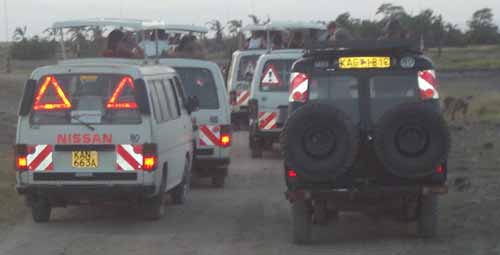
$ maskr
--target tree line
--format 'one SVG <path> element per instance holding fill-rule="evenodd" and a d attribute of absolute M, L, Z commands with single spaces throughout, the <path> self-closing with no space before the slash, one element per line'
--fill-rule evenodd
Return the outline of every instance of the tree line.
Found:
<path fill-rule="evenodd" d="M 500 34 L 497 26 L 494 21 L 494 14 L 490 8 L 485 8 L 475 11 L 467 21 L 467 27 L 463 30 L 455 24 L 445 21 L 442 15 L 430 9 L 425 9 L 414 15 L 408 13 L 403 6 L 386 3 L 379 6 L 375 11 L 376 19 L 363 19 L 352 17 L 349 12 L 342 13 L 334 19 L 338 27 L 342 27 L 350 32 L 354 38 L 363 39 L 377 39 L 384 33 L 385 26 L 392 20 L 398 20 L 402 26 L 409 33 L 411 38 L 423 40 L 426 47 L 461 47 L 469 45 L 500 44 Z M 54 57 L 58 45 L 52 30 L 47 28 L 41 36 L 28 36 L 26 27 L 18 27 L 14 32 L 10 53 L 11 57 L 17 59 L 40 59 Z M 224 23 L 214 18 L 206 24 L 213 33 L 213 37 L 204 40 L 210 52 L 220 52 L 227 57 L 238 48 L 238 40 L 240 36 L 240 29 L 245 25 L 242 20 L 234 19 Z M 93 48 L 82 35 L 85 31 L 74 29 L 70 33 L 70 41 L 79 41 L 78 45 L 82 45 L 86 48 Z M 249 15 L 252 24 L 264 24 L 271 22 L 271 18 L 263 19 L 255 15 Z M 91 31 L 95 38 L 90 40 L 101 40 L 103 31 Z M 325 24 L 332 21 L 316 21 Z"/>

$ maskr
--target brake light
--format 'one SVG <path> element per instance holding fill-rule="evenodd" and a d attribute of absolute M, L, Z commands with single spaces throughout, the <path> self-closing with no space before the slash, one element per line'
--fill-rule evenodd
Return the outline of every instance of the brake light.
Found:
<path fill-rule="evenodd" d="M 441 165 L 439 165 L 436 170 L 437 173 L 440 174 L 444 173 L 444 167 Z"/>
<path fill-rule="evenodd" d="M 439 99 L 439 95 L 438 90 L 439 86 L 438 82 L 436 78 L 436 75 L 434 70 L 426 70 L 422 71 L 418 71 L 418 82 L 421 100 Z"/>
<path fill-rule="evenodd" d="M 157 159 L 158 161 L 157 152 L 157 145 L 155 144 L 144 144 L 143 147 L 143 167 L 142 165 L 143 170 L 148 171 L 152 171 L 156 170 L 158 164 Z"/>
<path fill-rule="evenodd" d="M 134 91 L 135 91 L 134 83 L 131 77 L 127 76 L 125 76 L 121 80 L 112 94 L 106 105 L 107 109 L 136 109 L 139 107 L 138 106 L 134 99 L 134 101 L 128 101 L 120 102 L 119 100 L 126 86 L 127 86 Z"/>
<path fill-rule="evenodd" d="M 220 140 L 219 142 L 221 147 L 226 148 L 230 146 L 231 146 L 232 140 L 232 129 L 230 125 L 222 125 L 221 127 L 220 136 Z"/>
<path fill-rule="evenodd" d="M 26 145 L 16 145 L 15 150 L 15 156 L 16 170 L 20 171 L 24 171 L 28 170 L 27 156 L 29 152 L 28 151 L 28 146 Z"/>
<path fill-rule="evenodd" d="M 290 178 L 293 178 L 297 177 L 297 172 L 294 170 L 293 169 L 289 169 L 287 172 L 287 176 Z"/>
<path fill-rule="evenodd" d="M 308 97 L 308 89 L 309 77 L 304 73 L 292 73 L 291 76 L 290 84 L 289 97 L 289 102 L 299 102 L 304 103 L 307 101 Z"/>
<path fill-rule="evenodd" d="M 36 95 L 33 107 L 33 110 L 58 110 L 71 109 L 72 106 L 71 103 L 66 96 L 55 76 L 46 76 Z M 49 86 L 53 89 L 57 98 L 58 98 L 58 102 L 50 102 L 42 103 L 42 101 L 46 96 Z"/>

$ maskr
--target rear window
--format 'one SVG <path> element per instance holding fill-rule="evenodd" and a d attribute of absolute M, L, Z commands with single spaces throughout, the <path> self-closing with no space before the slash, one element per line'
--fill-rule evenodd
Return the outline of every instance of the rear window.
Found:
<path fill-rule="evenodd" d="M 311 80 L 309 92 L 309 99 L 314 100 L 337 99 L 356 99 L 359 97 L 359 93 L 358 88 L 359 84 L 358 78 L 353 76 L 343 75 L 338 75 L 334 76 L 323 76 L 315 77 Z"/>
<path fill-rule="evenodd" d="M 409 74 L 407 75 L 375 76 L 370 79 L 370 94 L 372 98 L 382 99 L 387 98 L 396 98 L 415 97 L 417 96 L 416 92 L 418 85 L 417 75 L 415 74 L 411 75 Z"/>
<path fill-rule="evenodd" d="M 254 75 L 257 62 L 260 56 L 261 55 L 248 55 L 250 56 L 245 56 L 240 59 L 240 61 L 238 69 L 237 79 L 236 90 L 245 90 L 249 89 L 250 85 L 251 82 Z"/>
<path fill-rule="evenodd" d="M 210 70 L 201 68 L 176 68 L 176 69 L 182 80 L 185 92 L 186 92 L 187 96 L 195 96 L 198 98 L 200 107 L 202 109 L 219 109 L 219 104 L 217 90 L 213 76 Z"/>
<path fill-rule="evenodd" d="M 135 98 L 134 82 L 132 78 L 124 75 L 106 74 L 65 74 L 63 75 L 52 75 L 42 77 L 39 81 L 36 89 L 31 118 L 32 124 L 82 124 L 82 122 L 90 124 L 141 124 L 141 116 Z"/>
<path fill-rule="evenodd" d="M 289 82 L 291 74 L 290 70 L 295 60 L 271 60 L 267 61 L 264 67 L 263 72 L 260 83 L 260 90 L 264 92 L 288 92 L 289 86 Z"/>

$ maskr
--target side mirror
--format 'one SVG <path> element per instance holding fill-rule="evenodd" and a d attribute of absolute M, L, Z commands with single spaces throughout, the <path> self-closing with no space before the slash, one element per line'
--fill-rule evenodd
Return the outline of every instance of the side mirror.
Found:
<path fill-rule="evenodd" d="M 190 114 L 199 110 L 199 100 L 197 96 L 191 96 L 187 98 L 186 108 Z"/>
<path fill-rule="evenodd" d="M 255 99 L 250 99 L 248 105 L 249 118 L 252 119 L 257 119 L 258 117 L 258 101 Z"/>

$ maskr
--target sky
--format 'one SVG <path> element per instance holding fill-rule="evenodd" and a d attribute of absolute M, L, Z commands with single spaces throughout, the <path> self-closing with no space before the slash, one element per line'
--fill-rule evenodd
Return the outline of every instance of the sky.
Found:
<path fill-rule="evenodd" d="M 4 41 L 6 37 L 6 21 L 8 21 L 8 37 L 10 38 L 15 27 L 27 26 L 29 35 L 37 34 L 49 27 L 55 21 L 83 18 L 102 17 L 154 19 L 162 19 L 169 23 L 176 24 L 192 24 L 203 25 L 214 18 L 223 21 L 234 19 L 239 19 L 249 24 L 248 14 L 253 13 L 261 17 L 269 17 L 273 20 L 299 20 L 303 21 L 316 20 L 333 20 L 339 13 L 350 12 L 352 17 L 372 19 L 381 18 L 375 15 L 378 6 L 387 2 L 403 6 L 408 13 L 414 14 L 423 9 L 429 8 L 443 15 L 445 20 L 456 24 L 462 28 L 466 28 L 466 22 L 472 15 L 473 11 L 486 7 L 493 9 L 496 23 L 500 25 L 500 0 L 425 0 L 351 0 L 347 1 L 331 0 L 138 0 L 87 0 L 83 1 L 65 0 L 0 0 L 0 41 Z M 5 13 L 5 3 L 7 7 L 7 17 Z"/>

